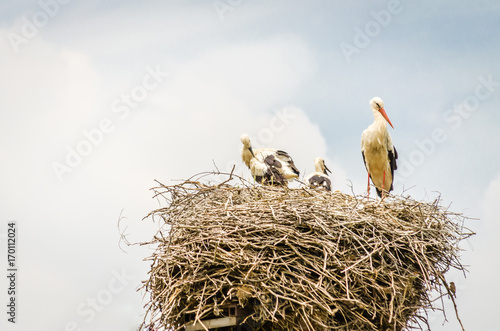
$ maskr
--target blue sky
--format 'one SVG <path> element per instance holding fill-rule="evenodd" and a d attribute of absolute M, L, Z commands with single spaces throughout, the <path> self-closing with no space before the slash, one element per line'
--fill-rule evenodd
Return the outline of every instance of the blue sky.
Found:
<path fill-rule="evenodd" d="M 500 326 L 494 318 L 499 290 L 490 284 L 500 277 L 499 249 L 497 240 L 500 187 L 500 127 L 499 3 L 492 1 L 364 1 L 349 3 L 342 1 L 252 1 L 244 0 L 196 1 L 3 1 L 0 5 L 0 147 L 0 241 L 5 244 L 7 222 L 17 219 L 19 231 L 19 323 L 14 326 L 1 319 L 0 325 L 8 330 L 65 330 L 77 327 L 84 330 L 108 330 L 111 322 L 115 330 L 134 330 L 142 320 L 142 294 L 135 291 L 150 266 L 141 260 L 150 253 L 146 247 L 119 250 L 117 222 L 121 212 L 131 241 L 149 240 L 156 226 L 140 219 L 158 205 L 149 190 L 157 179 L 166 183 L 214 168 L 213 161 L 224 170 L 236 164 L 238 173 L 249 177 L 239 158 L 241 132 L 250 134 L 256 147 L 271 146 L 289 151 L 304 176 L 312 170 L 315 156 L 324 156 L 333 175 L 335 189 L 350 193 L 349 182 L 358 195 L 366 190 L 366 174 L 360 152 L 360 134 L 373 120 L 368 101 L 375 96 L 381 97 L 395 129 L 389 129 L 400 157 L 395 190 L 430 202 L 441 192 L 444 204 L 475 219 L 466 224 L 479 234 L 464 245 L 463 262 L 471 267 L 466 279 L 459 273 L 449 273 L 449 280 L 457 282 L 459 310 L 467 330 L 494 330 Z M 439 314 L 432 315 L 432 330 L 458 330 L 450 304 L 447 324 Z"/>

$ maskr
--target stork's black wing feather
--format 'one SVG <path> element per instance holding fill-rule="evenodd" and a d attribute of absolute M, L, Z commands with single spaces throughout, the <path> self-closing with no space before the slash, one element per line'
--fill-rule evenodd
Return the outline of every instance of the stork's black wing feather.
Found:
<path fill-rule="evenodd" d="M 366 167 L 366 161 L 364 153 L 364 151 L 360 152 L 362 153 L 363 160 L 365 167 L 368 173 L 367 165 Z"/>
<path fill-rule="evenodd" d="M 264 160 L 265 164 L 269 167 L 281 168 L 282 166 L 281 162 L 274 157 L 274 155 L 268 155 Z"/>
<path fill-rule="evenodd" d="M 394 172 L 397 168 L 397 164 L 398 154 L 396 149 L 395 146 L 393 146 L 394 154 L 392 150 L 388 150 L 388 156 L 390 163 L 392 178 L 393 183 L 394 181 Z M 393 185 L 391 182 L 391 186 L 389 191 L 393 190 Z"/>
<path fill-rule="evenodd" d="M 291 157 L 287 152 L 280 150 L 278 150 L 276 151 L 277 155 L 284 157 L 285 159 L 286 157 L 287 162 L 294 173 L 298 176 L 301 174 L 295 165 L 292 158 Z"/>
<path fill-rule="evenodd" d="M 278 169 L 282 167 L 282 165 L 280 161 L 276 159 L 274 155 L 269 155 L 263 160 L 267 167 L 267 171 L 265 172 L 263 176 L 257 176 L 256 181 L 264 185 L 286 185 L 286 181 L 285 179 Z"/>

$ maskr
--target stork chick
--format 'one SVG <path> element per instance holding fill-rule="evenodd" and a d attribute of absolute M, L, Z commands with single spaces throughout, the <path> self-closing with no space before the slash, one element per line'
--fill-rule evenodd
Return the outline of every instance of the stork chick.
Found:
<path fill-rule="evenodd" d="M 241 155 L 243 161 L 250 170 L 252 175 L 257 182 L 261 184 L 276 185 L 287 185 L 288 182 L 299 177 L 299 171 L 296 167 L 292 159 L 287 152 L 280 150 L 269 148 L 265 148 L 253 150 L 250 140 L 250 137 L 246 134 L 242 134 L 240 139 L 243 144 Z"/>
<path fill-rule="evenodd" d="M 311 173 L 305 177 L 304 182 L 312 188 L 322 188 L 328 191 L 331 191 L 331 178 L 327 175 L 331 172 L 326 165 L 324 159 L 320 157 L 315 157 L 315 170 L 317 171 Z"/>

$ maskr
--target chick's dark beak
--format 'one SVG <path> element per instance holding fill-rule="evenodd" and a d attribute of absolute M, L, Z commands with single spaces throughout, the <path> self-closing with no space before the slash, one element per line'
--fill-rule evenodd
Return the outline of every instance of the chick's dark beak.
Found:
<path fill-rule="evenodd" d="M 248 148 L 253 157 L 255 157 L 252 147 L 251 146 Z"/>
<path fill-rule="evenodd" d="M 330 174 L 331 172 L 327 166 L 325 165 L 324 164 L 325 172 L 328 176 L 329 172 Z"/>

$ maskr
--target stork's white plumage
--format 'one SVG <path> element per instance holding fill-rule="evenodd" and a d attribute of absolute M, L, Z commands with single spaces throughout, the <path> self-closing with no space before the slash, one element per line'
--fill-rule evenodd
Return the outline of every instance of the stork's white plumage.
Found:
<path fill-rule="evenodd" d="M 312 188 L 323 188 L 327 190 L 327 191 L 331 191 L 331 180 L 327 174 L 331 172 L 327 167 L 323 158 L 319 157 L 315 157 L 315 172 L 311 173 L 304 178 L 304 183 L 305 183 Z"/>
<path fill-rule="evenodd" d="M 361 149 L 363 157 L 368 174 L 368 195 L 370 190 L 370 178 L 375 186 L 379 197 L 383 197 L 384 192 L 390 192 L 393 188 L 394 172 L 397 168 L 396 160 L 398 157 L 396 149 L 392 143 L 392 139 L 387 129 L 387 122 L 394 128 L 385 111 L 384 106 L 384 102 L 378 96 L 369 101 L 374 117 L 374 122 L 362 133 L 361 140 Z"/>
<path fill-rule="evenodd" d="M 280 150 L 269 148 L 258 149 L 254 150 L 251 145 L 250 138 L 247 134 L 242 134 L 240 139 L 243 144 L 241 155 L 243 161 L 249 168 L 256 181 L 262 184 L 279 185 L 286 185 L 288 181 L 298 178 L 299 174 L 299 170 L 296 168 L 292 159 L 287 152 Z"/>

